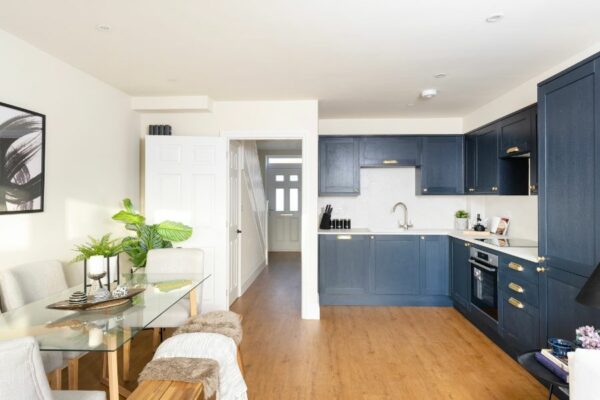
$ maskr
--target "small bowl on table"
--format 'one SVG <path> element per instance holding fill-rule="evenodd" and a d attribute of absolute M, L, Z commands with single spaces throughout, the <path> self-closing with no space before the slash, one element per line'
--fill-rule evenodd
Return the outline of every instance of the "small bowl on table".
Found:
<path fill-rule="evenodd" d="M 568 352 L 572 351 L 575 347 L 574 343 L 565 339 L 555 338 L 548 339 L 548 343 L 552 351 L 552 354 L 558 357 L 566 357 Z"/>

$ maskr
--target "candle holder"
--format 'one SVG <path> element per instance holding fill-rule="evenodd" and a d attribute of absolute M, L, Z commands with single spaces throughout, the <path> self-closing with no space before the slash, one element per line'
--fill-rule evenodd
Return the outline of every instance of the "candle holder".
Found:
<path fill-rule="evenodd" d="M 111 273 L 110 257 L 104 257 L 105 267 L 105 271 L 100 274 L 96 274 L 88 273 L 88 259 L 84 260 L 84 293 L 88 294 L 88 289 L 91 291 L 94 280 L 98 282 L 100 288 L 103 288 L 102 281 L 103 278 L 106 277 L 106 285 L 110 293 L 112 283 L 120 284 L 120 265 L 119 256 L 117 255 L 113 257 L 117 258 L 116 259 L 116 279 L 111 279 Z"/>

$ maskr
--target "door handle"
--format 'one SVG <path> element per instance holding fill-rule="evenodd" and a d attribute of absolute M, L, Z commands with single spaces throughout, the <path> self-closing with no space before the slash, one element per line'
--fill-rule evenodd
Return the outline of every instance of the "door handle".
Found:
<path fill-rule="evenodd" d="M 242 232 L 242 230 L 238 229 L 236 230 L 238 234 L 241 234 Z"/>
<path fill-rule="evenodd" d="M 518 146 L 515 146 L 508 148 L 506 151 L 507 154 L 515 153 L 520 151 L 520 148 Z"/>
<path fill-rule="evenodd" d="M 481 268 L 487 271 L 492 272 L 497 272 L 497 270 L 496 269 L 485 266 L 475 261 L 471 260 L 469 260 L 469 264 L 470 263 L 474 265 L 478 268 Z"/>
<path fill-rule="evenodd" d="M 398 164 L 398 161 L 396 160 L 383 160 L 383 164 L 389 165 L 390 164 Z"/>
<path fill-rule="evenodd" d="M 521 302 L 517 300 L 512 297 L 511 296 L 508 300 L 508 303 L 517 308 L 522 309 L 524 308 L 524 304 Z"/>
<path fill-rule="evenodd" d="M 518 293 L 524 293 L 524 291 L 523 287 L 513 282 L 510 282 L 507 287 L 514 291 Z"/>
<path fill-rule="evenodd" d="M 524 271 L 524 270 L 523 266 L 514 262 L 509 262 L 508 267 L 513 270 L 520 272 Z"/>

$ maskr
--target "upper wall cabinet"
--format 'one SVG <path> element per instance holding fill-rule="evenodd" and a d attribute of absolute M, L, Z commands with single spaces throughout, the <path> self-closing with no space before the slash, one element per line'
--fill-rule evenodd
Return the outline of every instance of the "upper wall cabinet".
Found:
<path fill-rule="evenodd" d="M 427 195 L 439 195 L 464 194 L 464 154 L 463 135 L 453 135 L 451 136 L 426 136 L 422 138 L 421 161 L 421 166 L 417 168 L 416 189 L 416 194 Z"/>
<path fill-rule="evenodd" d="M 359 139 L 352 137 L 321 137 L 319 141 L 319 195 L 360 195 L 359 147 Z"/>
<path fill-rule="evenodd" d="M 414 166 L 418 164 L 419 156 L 419 138 L 415 136 L 367 136 L 361 138 L 360 153 L 360 165 L 363 167 L 385 167 L 408 166 Z"/>
<path fill-rule="evenodd" d="M 507 157 L 529 153 L 533 150 L 533 146 L 536 139 L 535 130 L 536 107 L 535 105 L 519 111 L 503 119 L 498 122 L 498 128 L 500 136 L 500 157 Z"/>
<path fill-rule="evenodd" d="M 483 128 L 473 133 L 475 141 L 475 193 L 480 194 L 496 194 L 498 191 L 498 138 L 496 126 L 492 125 Z"/>
<path fill-rule="evenodd" d="M 600 59 L 592 59 L 542 83 L 538 86 L 539 140 L 539 253 L 543 258 L 542 264 L 552 268 L 562 269 L 583 276 L 589 276 L 600 260 L 600 214 L 598 206 L 600 200 Z"/>

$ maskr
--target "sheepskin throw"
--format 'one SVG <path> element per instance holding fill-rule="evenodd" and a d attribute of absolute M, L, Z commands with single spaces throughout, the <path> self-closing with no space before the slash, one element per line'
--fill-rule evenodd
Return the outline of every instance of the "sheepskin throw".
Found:
<path fill-rule="evenodd" d="M 241 316 L 233 312 L 227 311 L 216 311 L 203 314 L 190 318 L 186 323 L 186 324 L 180 327 L 174 332 L 173 336 L 185 333 L 196 333 L 200 332 L 205 333 L 214 333 L 223 335 L 233 339 L 236 345 L 239 346 L 242 340 L 243 332 L 242 327 Z"/>
<path fill-rule="evenodd" d="M 139 382 L 148 380 L 171 381 L 178 381 L 192 383 L 202 383 L 205 398 L 210 399 L 215 393 L 219 384 L 219 365 L 216 360 L 200 358 L 192 358 L 174 357 L 172 358 L 161 358 L 152 360 L 145 366 L 138 379 Z"/>

